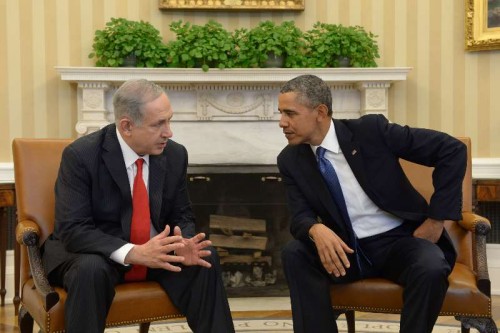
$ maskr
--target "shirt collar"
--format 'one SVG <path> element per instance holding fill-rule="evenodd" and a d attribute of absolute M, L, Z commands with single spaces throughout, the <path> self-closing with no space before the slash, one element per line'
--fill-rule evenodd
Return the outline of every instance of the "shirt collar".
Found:
<path fill-rule="evenodd" d="M 316 149 L 320 146 L 321 146 L 327 150 L 332 152 L 335 153 L 339 153 L 341 152 L 340 148 L 336 134 L 335 127 L 332 118 L 330 126 L 327 133 L 324 138 L 321 144 L 318 146 L 311 145 L 312 150 L 316 155 Z"/>
<path fill-rule="evenodd" d="M 149 155 L 145 155 L 141 156 L 134 152 L 122 137 L 120 132 L 116 128 L 116 132 L 117 136 L 121 149 L 123 155 L 126 168 L 128 168 L 135 163 L 138 158 L 143 158 L 147 166 L 148 165 L 149 167 Z"/>

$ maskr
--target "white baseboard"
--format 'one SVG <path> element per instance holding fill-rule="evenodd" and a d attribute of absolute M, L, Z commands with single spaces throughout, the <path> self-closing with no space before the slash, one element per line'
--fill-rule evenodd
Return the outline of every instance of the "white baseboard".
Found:
<path fill-rule="evenodd" d="M 489 275 L 491 282 L 491 291 L 492 295 L 500 295 L 500 244 L 487 244 L 487 253 L 488 267 Z"/>
<path fill-rule="evenodd" d="M 6 290 L 5 303 L 7 304 L 11 304 L 13 303 L 14 293 L 14 280 L 15 282 L 14 275 L 14 252 L 13 250 L 9 250 L 6 254 L 6 284 L 5 286 Z"/>

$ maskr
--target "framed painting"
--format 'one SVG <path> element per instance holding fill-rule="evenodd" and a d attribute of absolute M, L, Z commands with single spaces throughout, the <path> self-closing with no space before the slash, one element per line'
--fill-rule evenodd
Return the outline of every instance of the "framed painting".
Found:
<path fill-rule="evenodd" d="M 171 9 L 194 10 L 270 10 L 304 10 L 305 4 L 304 5 L 305 0 L 159 0 L 159 8 L 166 10 Z"/>
<path fill-rule="evenodd" d="M 465 49 L 469 51 L 474 51 L 500 49 L 500 0 L 465 0 L 466 4 L 465 9 Z"/>

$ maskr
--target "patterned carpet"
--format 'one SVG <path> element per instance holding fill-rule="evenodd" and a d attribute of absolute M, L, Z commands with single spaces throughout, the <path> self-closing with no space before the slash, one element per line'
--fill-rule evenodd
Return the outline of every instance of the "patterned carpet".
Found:
<path fill-rule="evenodd" d="M 291 320 L 275 319 L 238 319 L 234 320 L 236 332 L 241 333 L 292 333 L 293 331 Z M 356 320 L 356 333 L 395 333 L 399 332 L 399 324 L 395 322 L 370 321 Z M 192 333 L 185 321 L 178 321 L 180 322 L 158 323 L 150 326 L 150 332 Z M 439 325 L 434 328 L 433 333 L 460 333 L 460 328 L 457 326 L 445 326 Z M 106 333 L 138 333 L 138 325 L 131 327 L 124 327 L 113 329 L 106 329 Z M 344 320 L 338 320 L 339 332 L 347 332 L 347 326 Z M 471 329 L 471 333 L 476 331 Z"/>

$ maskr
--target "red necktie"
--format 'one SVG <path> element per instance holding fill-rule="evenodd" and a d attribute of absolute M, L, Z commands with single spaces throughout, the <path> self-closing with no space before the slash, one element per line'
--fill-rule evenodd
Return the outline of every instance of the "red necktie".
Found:
<path fill-rule="evenodd" d="M 148 193 L 143 179 L 142 172 L 144 160 L 140 158 L 136 160 L 137 172 L 134 181 L 132 203 L 133 207 L 131 227 L 130 238 L 130 242 L 134 244 L 141 245 L 147 242 L 150 238 L 150 214 Z M 125 281 L 140 281 L 146 279 L 147 270 L 146 266 L 137 265 L 133 265 L 131 270 L 125 274 Z"/>

